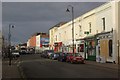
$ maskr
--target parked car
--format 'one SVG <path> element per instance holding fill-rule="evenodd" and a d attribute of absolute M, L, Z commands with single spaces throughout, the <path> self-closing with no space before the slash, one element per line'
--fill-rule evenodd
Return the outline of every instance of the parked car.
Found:
<path fill-rule="evenodd" d="M 50 55 L 54 53 L 54 51 L 52 50 L 46 50 L 44 51 L 43 51 L 41 56 L 45 58 L 50 58 Z"/>
<path fill-rule="evenodd" d="M 20 57 L 20 54 L 18 50 L 13 50 L 12 53 L 12 58 L 16 58 Z"/>
<path fill-rule="evenodd" d="M 84 63 L 84 58 L 78 53 L 73 53 L 75 54 L 72 53 L 68 55 L 66 61 L 66 62 L 77 63 Z"/>
<path fill-rule="evenodd" d="M 61 52 L 58 57 L 58 61 L 65 62 L 66 60 L 67 54 L 69 53 L 63 53 Z"/>
<path fill-rule="evenodd" d="M 20 54 L 22 55 L 23 54 L 27 54 L 27 48 L 23 47 L 21 48 L 20 49 Z"/>
<path fill-rule="evenodd" d="M 57 60 L 59 56 L 59 53 L 53 53 L 50 55 L 50 59 Z"/>
<path fill-rule="evenodd" d="M 41 56 L 41 57 L 45 57 L 44 53 L 42 51 Z"/>
<path fill-rule="evenodd" d="M 43 51 L 41 55 L 41 57 L 46 58 L 48 57 L 47 52 L 45 51 Z"/>

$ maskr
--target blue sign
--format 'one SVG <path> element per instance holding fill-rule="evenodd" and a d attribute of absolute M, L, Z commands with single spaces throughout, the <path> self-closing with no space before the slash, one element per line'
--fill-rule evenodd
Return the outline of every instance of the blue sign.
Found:
<path fill-rule="evenodd" d="M 46 45 L 49 44 L 49 38 L 42 38 L 41 37 L 40 42 L 42 45 Z"/>

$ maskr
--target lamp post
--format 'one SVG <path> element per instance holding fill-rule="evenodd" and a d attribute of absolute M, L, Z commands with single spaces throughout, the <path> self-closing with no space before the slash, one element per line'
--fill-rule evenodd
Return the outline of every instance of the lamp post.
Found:
<path fill-rule="evenodd" d="M 119 49 L 120 43 L 118 39 L 118 45 L 117 43 L 118 49 L 118 64 L 119 66 L 120 62 L 119 55 L 120 57 L 119 53 Z"/>
<path fill-rule="evenodd" d="M 14 28 L 14 25 L 9 24 L 9 31 L 8 35 L 9 47 L 8 46 L 9 50 L 8 48 L 9 54 L 9 65 L 11 65 L 11 59 L 12 61 L 11 52 L 11 28 Z"/>
<path fill-rule="evenodd" d="M 68 5 L 66 12 L 70 12 L 69 7 L 71 7 L 72 13 L 72 36 L 73 48 L 73 54 L 74 52 L 74 7 L 70 5 Z"/>

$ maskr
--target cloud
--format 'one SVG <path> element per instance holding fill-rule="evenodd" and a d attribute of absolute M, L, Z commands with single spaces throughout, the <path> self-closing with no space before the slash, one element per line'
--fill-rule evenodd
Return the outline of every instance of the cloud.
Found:
<path fill-rule="evenodd" d="M 67 2 L 3 2 L 2 6 L 2 10 L 3 32 L 6 37 L 8 34 L 8 25 L 10 24 L 14 24 L 16 26 L 13 30 L 12 28 L 12 39 L 13 43 L 22 42 L 26 42 L 27 40 L 33 33 L 38 32 L 48 32 L 49 28 L 55 25 L 60 22 L 66 21 L 70 21 L 71 19 L 71 14 L 66 12 L 67 6 L 70 5 L 74 6 L 74 10 L 75 18 L 79 16 L 96 7 L 104 3 L 90 2 L 71 2 L 73 3 Z"/>

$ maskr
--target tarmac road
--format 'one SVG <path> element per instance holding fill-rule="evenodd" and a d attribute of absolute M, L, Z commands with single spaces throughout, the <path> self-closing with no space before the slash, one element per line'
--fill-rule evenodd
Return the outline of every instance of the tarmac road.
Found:
<path fill-rule="evenodd" d="M 19 62 L 19 67 L 21 68 L 24 78 L 117 78 L 118 76 L 118 71 L 116 69 L 112 69 L 103 67 L 99 67 L 94 65 L 84 64 L 72 64 L 64 62 L 59 62 L 56 60 L 47 59 L 43 58 L 40 57 L 40 54 L 33 54 L 35 55 L 31 54 L 33 55 L 22 55 L 20 59 L 21 59 L 20 64 Z"/>

